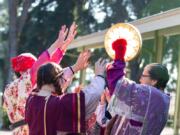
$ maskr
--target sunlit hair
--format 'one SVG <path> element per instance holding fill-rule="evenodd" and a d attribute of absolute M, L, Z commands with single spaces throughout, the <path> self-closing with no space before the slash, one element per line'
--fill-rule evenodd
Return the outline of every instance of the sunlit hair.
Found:
<path fill-rule="evenodd" d="M 37 76 L 37 89 L 41 89 L 42 86 L 47 84 L 50 85 L 48 84 L 53 84 L 55 88 L 55 90 L 58 95 L 62 94 L 62 90 L 60 85 L 59 84 L 59 79 L 63 74 L 63 69 L 57 64 L 52 62 L 41 66 L 38 71 Z"/>
<path fill-rule="evenodd" d="M 157 82 L 155 86 L 155 87 L 159 89 L 163 89 L 165 88 L 167 83 L 169 79 L 169 76 L 167 68 L 163 65 L 158 63 L 153 63 L 146 66 L 149 68 L 149 72 L 148 70 L 151 79 L 156 80 L 157 80 Z"/>

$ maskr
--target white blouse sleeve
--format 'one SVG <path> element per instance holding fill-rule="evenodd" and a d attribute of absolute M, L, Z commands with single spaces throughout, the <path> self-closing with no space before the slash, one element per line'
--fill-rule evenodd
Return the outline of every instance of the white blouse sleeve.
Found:
<path fill-rule="evenodd" d="M 64 78 L 69 81 L 71 82 L 74 76 L 73 72 L 71 71 L 70 67 L 67 67 L 63 69 Z"/>
<path fill-rule="evenodd" d="M 83 89 L 83 91 L 85 94 L 85 100 L 86 116 L 86 121 L 92 114 L 93 113 L 94 113 L 98 104 L 102 93 L 103 93 L 105 85 L 105 81 L 102 77 L 98 76 L 95 76 L 92 80 L 90 84 Z"/>

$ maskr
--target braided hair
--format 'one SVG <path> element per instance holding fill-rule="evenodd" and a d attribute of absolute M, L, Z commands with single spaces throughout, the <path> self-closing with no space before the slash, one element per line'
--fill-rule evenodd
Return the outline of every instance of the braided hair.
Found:
<path fill-rule="evenodd" d="M 59 79 L 63 74 L 63 69 L 57 64 L 52 62 L 41 66 L 38 71 L 37 76 L 37 89 L 41 89 L 42 86 L 46 84 L 53 84 L 54 88 L 55 88 L 55 92 L 59 95 L 63 94 L 62 93 L 62 89 L 59 83 Z"/>

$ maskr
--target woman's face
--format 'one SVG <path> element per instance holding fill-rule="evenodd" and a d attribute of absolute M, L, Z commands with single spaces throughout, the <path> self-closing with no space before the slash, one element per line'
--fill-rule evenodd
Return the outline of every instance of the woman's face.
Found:
<path fill-rule="evenodd" d="M 156 85 L 157 81 L 152 79 L 151 78 L 149 73 L 150 67 L 146 66 L 144 69 L 139 81 L 140 81 L 141 84 L 145 84 L 149 85 L 154 86 Z"/>

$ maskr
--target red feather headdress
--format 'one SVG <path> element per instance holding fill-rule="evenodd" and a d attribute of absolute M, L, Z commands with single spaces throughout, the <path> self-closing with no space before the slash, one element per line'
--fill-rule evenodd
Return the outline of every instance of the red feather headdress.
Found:
<path fill-rule="evenodd" d="M 23 53 L 15 57 L 11 58 L 11 62 L 13 70 L 16 72 L 23 72 L 32 67 L 32 66 L 35 62 L 37 59 L 35 56 L 30 53 Z"/>

